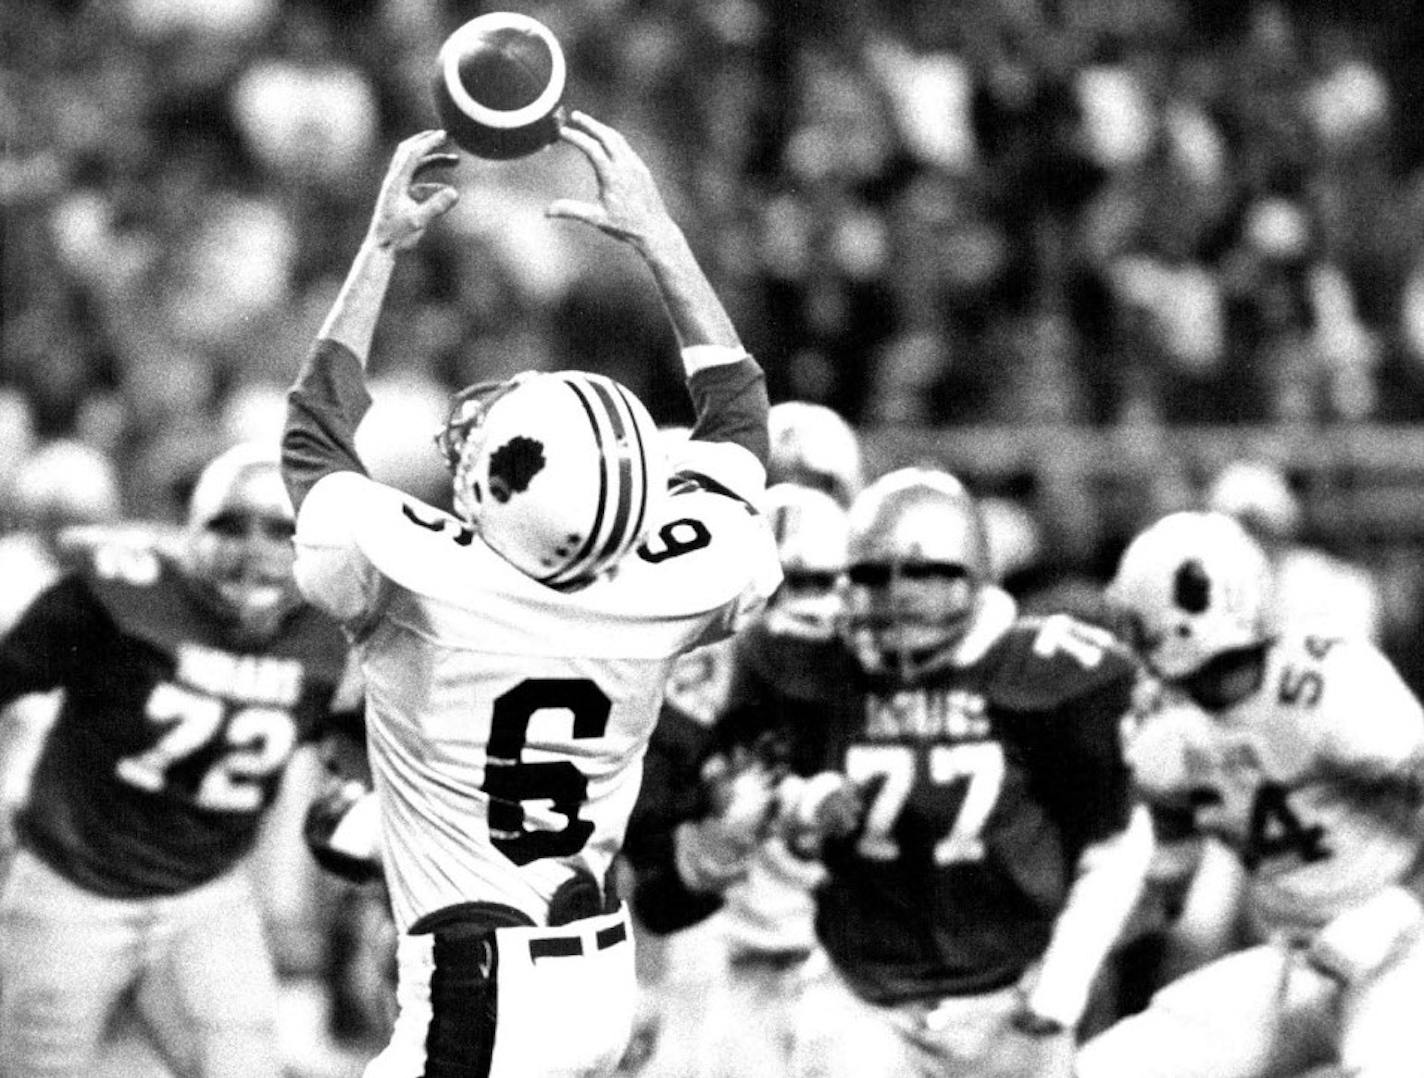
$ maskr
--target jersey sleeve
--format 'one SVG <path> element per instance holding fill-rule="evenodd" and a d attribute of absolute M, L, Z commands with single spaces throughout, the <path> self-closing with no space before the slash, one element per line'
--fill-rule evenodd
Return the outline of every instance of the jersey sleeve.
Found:
<path fill-rule="evenodd" d="M 378 608 L 385 578 L 361 548 L 356 532 L 358 522 L 371 512 L 370 505 L 383 488 L 362 474 L 352 471 L 332 471 L 313 485 L 297 514 L 295 577 L 302 595 L 312 604 L 348 626 L 365 620 Z"/>
<path fill-rule="evenodd" d="M 1034 781 L 1045 803 L 1050 806 L 1071 851 L 1077 852 L 1120 831 L 1128 825 L 1132 800 L 1130 776 L 1123 752 L 1120 726 L 1127 698 L 1112 685 L 1061 702 L 1054 715 L 1044 718 L 1042 735 L 1033 739 L 1035 760 Z"/>
<path fill-rule="evenodd" d="M 288 394 L 288 412 L 282 442 L 282 471 L 294 506 L 300 510 L 308 494 L 323 477 L 341 470 L 366 474 L 355 446 L 355 431 L 371 404 L 359 359 L 348 348 L 332 340 L 318 339 Z"/>
<path fill-rule="evenodd" d="M 0 642 L 0 706 L 23 695 L 46 691 L 67 684 L 75 672 L 92 659 L 94 644 L 99 643 L 111 621 L 80 575 L 70 573 L 39 594 Z"/>
<path fill-rule="evenodd" d="M 738 362 L 712 365 L 697 371 L 687 382 L 697 418 L 688 442 L 680 448 L 673 462 L 675 475 L 710 480 L 705 486 L 723 490 L 747 502 L 757 502 L 764 487 L 769 448 L 766 417 L 769 405 L 762 368 L 749 357 Z"/>
<path fill-rule="evenodd" d="M 995 691 L 996 700 L 1014 716 L 1019 745 L 1029 764 L 1035 787 L 1057 821 L 1070 848 L 1075 852 L 1122 830 L 1128 823 L 1131 805 L 1131 783 L 1123 744 L 1123 729 L 1133 707 L 1139 669 L 1112 635 L 1061 614 L 1043 619 L 1026 619 L 1008 634 Z"/>

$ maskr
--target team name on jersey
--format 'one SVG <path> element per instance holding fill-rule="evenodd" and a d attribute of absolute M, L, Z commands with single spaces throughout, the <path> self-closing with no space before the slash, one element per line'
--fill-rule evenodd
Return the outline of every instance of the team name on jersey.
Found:
<path fill-rule="evenodd" d="M 918 741 L 979 740 L 989 736 L 990 728 L 985 700 L 980 694 L 961 689 L 927 689 L 903 690 L 887 697 L 871 696 L 866 697 L 864 737 L 872 741 Z"/>
<path fill-rule="evenodd" d="M 1265 766 L 1260 751 L 1252 740 L 1242 738 L 1223 739 L 1218 746 L 1210 750 L 1200 745 L 1187 745 L 1183 751 L 1183 759 L 1187 773 L 1191 778 L 1206 781 L 1219 774 L 1240 782 L 1252 781 L 1265 773 Z"/>
<path fill-rule="evenodd" d="M 238 655 L 195 644 L 184 644 L 177 650 L 177 680 L 190 687 L 224 699 L 289 708 L 297 703 L 302 690 L 303 668 L 299 660 L 255 655 Z"/>

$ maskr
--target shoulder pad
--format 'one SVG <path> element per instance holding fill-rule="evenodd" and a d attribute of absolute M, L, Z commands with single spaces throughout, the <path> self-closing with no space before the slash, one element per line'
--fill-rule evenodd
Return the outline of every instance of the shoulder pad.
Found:
<path fill-rule="evenodd" d="M 193 601 L 175 563 L 154 550 L 130 546 L 105 544 L 80 555 L 74 571 L 94 597 L 125 634 L 143 639 L 164 648 L 170 648 L 183 639 L 205 640 L 216 635 L 219 629 L 216 619 Z"/>
<path fill-rule="evenodd" d="M 994 666 L 989 691 L 996 704 L 1014 710 L 1047 710 L 1118 686 L 1123 690 L 1125 707 L 1140 669 L 1125 646 L 1112 633 L 1063 613 L 1019 619 L 999 640 L 985 660 Z"/>
<path fill-rule="evenodd" d="M 124 635 L 143 640 L 170 653 L 186 643 L 228 648 L 229 630 L 224 622 L 198 600 L 175 560 L 163 551 L 122 546 L 98 547 L 75 573 Z M 346 665 L 347 643 L 338 623 L 312 606 L 299 606 L 280 633 L 262 649 L 271 653 L 301 658 L 316 678 L 335 688 Z"/>

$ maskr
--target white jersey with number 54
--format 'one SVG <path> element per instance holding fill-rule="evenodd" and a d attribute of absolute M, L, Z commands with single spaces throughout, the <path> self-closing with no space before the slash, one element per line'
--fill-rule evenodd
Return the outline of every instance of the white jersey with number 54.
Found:
<path fill-rule="evenodd" d="M 728 634 L 759 609 L 781 578 L 773 539 L 763 519 L 738 497 L 685 482 L 670 498 L 647 543 L 609 574 L 578 592 L 564 593 L 539 584 L 496 554 L 461 521 L 353 472 L 336 472 L 319 481 L 303 503 L 298 520 L 298 576 L 306 595 L 342 620 L 354 643 L 366 676 L 368 744 L 382 811 L 382 854 L 398 927 L 453 904 L 483 900 L 508 904 L 545 924 L 549 898 L 576 868 L 603 880 L 618 849 L 640 784 L 643 755 L 661 705 L 669 667 L 679 653 Z"/>
<path fill-rule="evenodd" d="M 1424 750 L 1424 711 L 1387 659 L 1370 642 L 1296 635 L 1282 637 L 1270 646 L 1261 685 L 1249 698 L 1214 717 L 1187 707 L 1148 721 L 1134 740 L 1131 760 L 1141 783 L 1149 789 L 1191 791 L 1200 825 L 1229 839 L 1252 871 L 1251 908 L 1262 929 L 1309 930 L 1382 888 L 1410 875 L 1424 846 L 1405 780 L 1409 766 Z"/>

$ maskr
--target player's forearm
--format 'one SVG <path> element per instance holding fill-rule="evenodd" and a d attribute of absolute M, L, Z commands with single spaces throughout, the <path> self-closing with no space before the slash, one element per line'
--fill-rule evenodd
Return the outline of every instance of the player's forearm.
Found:
<path fill-rule="evenodd" d="M 649 268 L 681 348 L 712 346 L 742 352 L 743 346 L 731 318 L 697 260 L 682 231 L 670 222 L 667 227 L 641 245 L 640 252 Z"/>
<path fill-rule="evenodd" d="M 384 244 L 368 236 L 359 248 L 340 291 L 319 332 L 318 337 L 335 341 L 348 348 L 364 368 L 368 360 L 376 328 L 395 267 L 396 251 L 390 244 Z"/>
<path fill-rule="evenodd" d="M 1142 892 L 1153 851 L 1151 820 L 1145 806 L 1134 809 L 1126 829 L 1085 849 L 1079 859 L 1078 869 L 1027 1000 L 1032 1012 L 1072 1028 L 1079 1020 L 1098 972 L 1119 937 Z"/>

